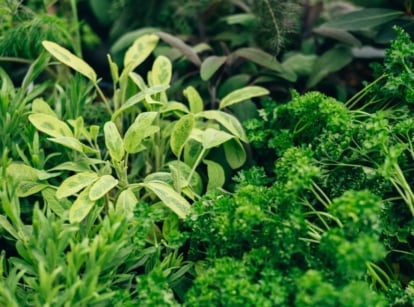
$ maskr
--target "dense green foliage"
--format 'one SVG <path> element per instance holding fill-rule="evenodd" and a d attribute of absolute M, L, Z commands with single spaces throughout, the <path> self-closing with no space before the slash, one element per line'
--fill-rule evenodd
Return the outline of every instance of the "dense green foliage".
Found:
<path fill-rule="evenodd" d="M 0 1 L 0 60 L 7 65 L 0 68 L 0 306 L 396 306 L 412 306 L 414 299 L 414 196 L 413 43 L 410 37 L 411 1 L 395 7 L 377 1 L 368 8 L 357 9 L 356 1 L 346 2 L 349 12 L 328 0 L 319 5 L 297 1 L 150 1 L 137 8 L 137 1 L 32 1 L 27 5 L 15 0 Z M 325 79 L 354 61 L 362 42 L 380 48 L 394 36 L 381 61 L 372 65 L 372 74 L 359 89 Z M 89 43 L 99 43 L 112 53 L 104 56 L 105 71 L 88 62 Z"/>

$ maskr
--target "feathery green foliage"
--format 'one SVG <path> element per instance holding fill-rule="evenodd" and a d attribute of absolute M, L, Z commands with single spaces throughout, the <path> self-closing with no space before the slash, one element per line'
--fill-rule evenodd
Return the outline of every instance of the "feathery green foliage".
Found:
<path fill-rule="evenodd" d="M 258 21 L 256 28 L 258 35 L 258 41 L 261 46 L 277 55 L 290 41 L 289 37 L 298 32 L 301 10 L 299 1 L 295 0 L 294 1 L 272 0 L 255 0 L 253 6 L 253 11 Z"/>

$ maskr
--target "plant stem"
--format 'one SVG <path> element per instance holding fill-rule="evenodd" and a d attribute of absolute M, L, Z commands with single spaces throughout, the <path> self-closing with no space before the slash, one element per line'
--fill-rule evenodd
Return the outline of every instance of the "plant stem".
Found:
<path fill-rule="evenodd" d="M 80 33 L 79 24 L 77 7 L 76 2 L 76 0 L 71 0 L 70 3 L 73 16 L 73 25 L 75 29 L 75 36 L 74 49 L 78 57 L 82 58 L 81 38 Z"/>
<path fill-rule="evenodd" d="M 203 147 L 192 168 L 188 176 L 186 181 L 188 186 L 188 183 L 189 185 L 191 179 L 194 174 L 196 169 L 200 163 L 206 151 L 206 148 Z"/>

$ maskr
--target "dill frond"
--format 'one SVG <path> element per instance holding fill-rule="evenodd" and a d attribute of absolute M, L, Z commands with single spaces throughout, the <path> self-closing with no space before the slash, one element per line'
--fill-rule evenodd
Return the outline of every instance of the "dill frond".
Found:
<path fill-rule="evenodd" d="M 298 31 L 300 23 L 301 6 L 297 0 L 288 1 L 284 0 L 254 0 L 253 11 L 258 21 L 256 30 L 257 36 L 257 42 L 260 46 L 276 55 L 290 42 L 289 38 Z"/>

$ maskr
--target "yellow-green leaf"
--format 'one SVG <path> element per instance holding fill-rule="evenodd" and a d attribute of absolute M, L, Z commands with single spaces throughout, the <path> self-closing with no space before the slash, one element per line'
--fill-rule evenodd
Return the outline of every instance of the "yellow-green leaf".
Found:
<path fill-rule="evenodd" d="M 64 122 L 53 116 L 45 114 L 38 113 L 29 115 L 29 120 L 38 130 L 51 136 L 56 138 L 61 137 L 73 137 L 73 134 L 68 125 Z"/>
<path fill-rule="evenodd" d="M 92 152 L 96 151 L 94 149 L 83 144 L 77 139 L 73 137 L 66 136 L 62 137 L 48 138 L 48 140 L 74 150 L 82 153 L 85 152 Z"/>
<path fill-rule="evenodd" d="M 42 41 L 44 48 L 58 60 L 76 71 L 80 73 L 89 79 L 94 83 L 98 82 L 97 81 L 97 77 L 96 73 L 90 65 L 83 60 L 73 54 L 65 48 L 53 42 L 49 41 Z"/>
<path fill-rule="evenodd" d="M 78 197 L 72 205 L 69 211 L 69 222 L 72 223 L 80 222 L 88 215 L 90 211 L 93 207 L 95 203 L 94 201 L 89 198 L 89 188 L 83 191 Z"/>
<path fill-rule="evenodd" d="M 159 38 L 155 35 L 151 34 L 146 34 L 137 38 L 132 45 L 127 51 L 124 58 L 124 65 L 125 69 L 129 72 L 134 70 L 138 66 L 149 56 L 154 49 L 158 43 Z"/>
<path fill-rule="evenodd" d="M 233 135 L 230 134 L 226 132 L 211 128 L 207 128 L 204 132 L 203 130 L 202 139 L 202 144 L 204 148 L 208 149 L 219 146 L 220 145 L 224 143 L 233 138 Z"/>
<path fill-rule="evenodd" d="M 172 74 L 172 65 L 170 60 L 166 57 L 161 55 L 156 58 L 153 64 L 152 71 L 152 84 L 155 85 L 169 85 L 171 80 Z"/>
<path fill-rule="evenodd" d="M 126 152 L 131 153 L 136 153 L 142 149 L 141 143 L 144 138 L 150 135 L 150 133 L 155 133 L 159 131 L 159 126 L 153 126 L 152 123 L 159 114 L 156 112 L 144 112 L 139 114 L 132 125 L 128 129 L 125 134 L 124 139 L 124 144 Z"/>
<path fill-rule="evenodd" d="M 173 153 L 178 157 L 180 156 L 182 150 L 188 139 L 195 124 L 194 115 L 190 113 L 190 114 L 185 115 L 178 120 L 174 126 L 171 132 L 170 142 L 170 146 Z"/>
<path fill-rule="evenodd" d="M 114 122 L 109 121 L 104 124 L 104 131 L 105 143 L 110 155 L 112 159 L 116 161 L 120 161 L 123 159 L 125 151 L 124 148 L 124 143 L 120 134 Z"/>
<path fill-rule="evenodd" d="M 138 200 L 135 195 L 131 189 L 126 189 L 119 194 L 116 204 L 116 210 L 122 212 L 122 214 L 128 217 L 128 218 L 132 218 L 134 216 L 133 212 Z"/>
<path fill-rule="evenodd" d="M 204 107 L 204 104 L 202 99 L 200 95 L 196 89 L 192 86 L 188 86 L 183 92 L 184 95 L 187 99 L 189 103 L 190 111 L 195 114 L 203 111 Z"/>
<path fill-rule="evenodd" d="M 93 201 L 97 200 L 102 197 L 115 187 L 118 183 L 118 180 L 113 177 L 114 176 L 108 175 L 103 175 L 97 180 L 93 183 L 89 192 L 89 198 Z"/>
<path fill-rule="evenodd" d="M 123 112 L 127 109 L 131 107 L 154 94 L 156 94 L 165 91 L 169 87 L 165 85 L 158 85 L 153 87 L 145 89 L 129 98 L 119 109 L 114 112 L 112 116 L 112 120 L 113 120 L 117 117 Z"/>
<path fill-rule="evenodd" d="M 68 209 L 70 208 L 71 203 L 68 199 L 64 200 L 58 199 L 56 195 L 56 190 L 50 187 L 49 187 L 41 191 L 41 193 L 43 198 L 46 204 L 48 209 L 52 210 L 54 213 L 60 217 L 67 217 L 68 213 Z"/>
<path fill-rule="evenodd" d="M 110 69 L 112 79 L 114 83 L 114 84 L 118 83 L 119 79 L 119 72 L 118 65 L 114 62 L 109 54 L 107 54 L 107 57 Z"/>
<path fill-rule="evenodd" d="M 46 101 L 43 101 L 45 100 L 41 98 L 37 98 L 33 101 L 32 106 L 32 112 L 35 113 L 41 113 L 57 117 L 56 113 L 55 113 Z"/>
<path fill-rule="evenodd" d="M 231 133 L 242 141 L 247 143 L 247 137 L 243 128 L 241 124 L 238 119 L 234 116 L 225 112 L 216 110 L 208 110 L 200 113 L 198 115 L 202 117 L 210 120 L 214 120 L 221 124 L 221 125 Z"/>
<path fill-rule="evenodd" d="M 49 186 L 47 184 L 43 184 L 38 182 L 30 181 L 22 181 L 18 183 L 18 184 L 16 193 L 18 197 L 26 197 L 34 194 Z"/>
<path fill-rule="evenodd" d="M 230 93 L 220 100 L 219 109 L 222 109 L 229 106 L 237 103 L 243 101 L 247 100 L 251 98 L 263 96 L 269 94 L 268 90 L 262 87 L 258 86 L 248 86 L 241 89 L 236 90 Z"/>
<path fill-rule="evenodd" d="M 38 170 L 22 163 L 18 163 L 14 162 L 7 166 L 6 173 L 7 175 L 12 177 L 16 183 L 26 180 L 27 181 L 36 181 L 38 178 Z"/>
<path fill-rule="evenodd" d="M 56 192 L 56 198 L 62 198 L 67 197 L 75 194 L 84 188 L 94 183 L 98 179 L 98 175 L 93 172 L 82 172 L 69 177 L 65 179 L 59 187 Z"/>
<path fill-rule="evenodd" d="M 185 198 L 184 198 L 166 183 L 159 181 L 150 181 L 152 182 L 147 182 L 140 184 L 150 190 L 170 209 L 181 218 L 185 218 L 191 211 L 191 206 Z"/>

